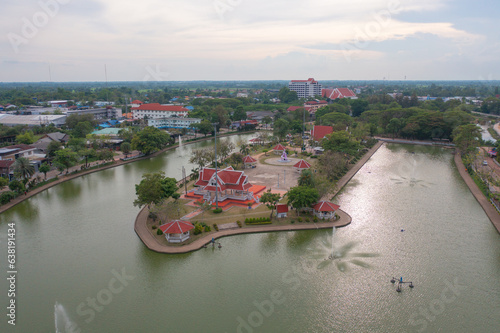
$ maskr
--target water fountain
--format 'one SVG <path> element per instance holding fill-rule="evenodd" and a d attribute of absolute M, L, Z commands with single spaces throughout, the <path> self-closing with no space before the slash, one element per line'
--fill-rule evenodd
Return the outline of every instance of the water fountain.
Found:
<path fill-rule="evenodd" d="M 78 332 L 80 331 L 77 326 L 70 318 L 62 304 L 56 302 L 54 306 L 55 333 L 72 332 Z"/>
<path fill-rule="evenodd" d="M 349 263 L 366 268 L 372 267 L 367 263 L 356 258 L 371 257 L 375 257 L 379 254 L 371 253 L 351 253 L 351 250 L 356 246 L 356 242 L 349 242 L 342 246 L 337 246 L 335 240 L 336 228 L 333 226 L 331 236 L 328 236 L 319 241 L 315 249 L 311 249 L 311 258 L 323 260 L 317 266 L 318 269 L 323 269 L 334 262 L 340 272 L 345 272 L 348 268 Z"/>
<path fill-rule="evenodd" d="M 184 155 L 184 151 L 182 143 L 182 137 L 180 134 L 178 138 L 179 140 L 179 145 L 178 150 L 180 155 L 178 156 L 183 157 Z"/>

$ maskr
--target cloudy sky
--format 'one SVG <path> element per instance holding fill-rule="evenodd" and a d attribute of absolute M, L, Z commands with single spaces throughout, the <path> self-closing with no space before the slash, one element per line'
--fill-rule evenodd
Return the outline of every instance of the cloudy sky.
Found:
<path fill-rule="evenodd" d="M 49 0 L 1 0 L 0 41 L 0 82 L 25 81 L 105 81 L 105 70 L 109 81 L 245 80 L 302 79 L 313 77 L 319 80 L 407 79 L 412 80 L 500 80 L 500 30 L 497 25 L 500 3 L 492 0 L 307 0 Z"/>

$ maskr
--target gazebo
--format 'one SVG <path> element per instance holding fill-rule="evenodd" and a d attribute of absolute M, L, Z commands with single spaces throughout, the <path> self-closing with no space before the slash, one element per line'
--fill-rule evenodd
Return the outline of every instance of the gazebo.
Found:
<path fill-rule="evenodd" d="M 318 217 L 320 219 L 331 219 L 335 217 L 336 210 L 337 211 L 340 207 L 341 206 L 325 201 L 320 201 L 313 206 L 313 211 L 314 215 Z"/>
<path fill-rule="evenodd" d="M 308 162 L 302 159 L 300 161 L 296 163 L 293 167 L 298 171 L 302 171 L 303 170 L 308 169 L 312 166 Z"/>
<path fill-rule="evenodd" d="M 248 155 L 243 158 L 244 168 L 254 168 L 257 162 L 257 160 L 249 155 Z"/>
<path fill-rule="evenodd" d="M 195 227 L 190 222 L 186 221 L 179 220 L 175 220 L 160 226 L 159 227 L 165 235 L 168 242 L 173 243 L 180 243 L 186 241 L 191 236 L 189 231 Z"/>
<path fill-rule="evenodd" d="M 276 145 L 273 149 L 274 153 L 280 155 L 287 149 L 281 144 Z"/>

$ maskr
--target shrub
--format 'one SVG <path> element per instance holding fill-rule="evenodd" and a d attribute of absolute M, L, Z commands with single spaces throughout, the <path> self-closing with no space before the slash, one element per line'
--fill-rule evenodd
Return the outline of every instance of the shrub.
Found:
<path fill-rule="evenodd" d="M 302 222 L 302 218 L 300 217 L 296 220 L 298 220 L 298 222 Z"/>
<path fill-rule="evenodd" d="M 15 193 L 11 191 L 5 191 L 7 192 L 3 192 L 0 196 L 0 204 L 5 204 L 9 202 L 16 197 L 16 193 Z"/>
<path fill-rule="evenodd" d="M 305 222 L 309 223 L 311 221 L 309 220 L 311 219 L 307 218 L 306 217 Z"/>
<path fill-rule="evenodd" d="M 24 184 L 17 180 L 12 180 L 9 184 L 9 188 L 13 191 L 19 193 L 21 193 L 25 191 L 25 187 Z"/>
<path fill-rule="evenodd" d="M 148 217 L 152 219 L 154 221 L 156 221 L 157 217 L 157 214 L 153 212 L 149 212 Z"/>
<path fill-rule="evenodd" d="M 154 230 L 158 228 L 157 227 L 156 225 L 152 225 L 152 229 Z"/>
<path fill-rule="evenodd" d="M 222 212 L 222 208 L 217 208 L 213 210 L 214 215 L 215 214 L 218 214 Z"/>
<path fill-rule="evenodd" d="M 161 229 L 157 229 L 157 235 L 162 235 L 163 233 Z"/>
<path fill-rule="evenodd" d="M 203 232 L 203 228 L 201 224 L 196 224 L 195 228 L 194 229 L 193 234 L 196 235 L 201 234 Z"/>
<path fill-rule="evenodd" d="M 315 159 L 319 158 L 318 157 L 317 155 L 313 155 L 311 156 L 310 157 L 310 158 Z"/>
<path fill-rule="evenodd" d="M 291 219 L 293 220 L 289 221 L 293 224 L 294 222 L 295 224 L 295 220 Z"/>
<path fill-rule="evenodd" d="M 207 225 L 204 227 L 204 231 L 206 232 L 210 232 L 211 231 L 211 227 Z"/>
<path fill-rule="evenodd" d="M 318 222 L 318 217 L 316 216 L 314 216 L 313 220 L 315 223 Z"/>
<path fill-rule="evenodd" d="M 242 223 L 239 221 L 236 222 L 239 227 L 242 228 Z"/>
<path fill-rule="evenodd" d="M 219 229 L 216 223 L 214 223 L 213 226 L 215 231 L 219 231 Z"/>

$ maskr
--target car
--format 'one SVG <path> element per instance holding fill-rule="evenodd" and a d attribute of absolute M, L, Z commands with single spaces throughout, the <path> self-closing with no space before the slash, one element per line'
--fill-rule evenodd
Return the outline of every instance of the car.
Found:
<path fill-rule="evenodd" d="M 482 166 L 487 166 L 488 164 L 487 160 L 484 160 L 482 164 L 484 165 Z"/>

